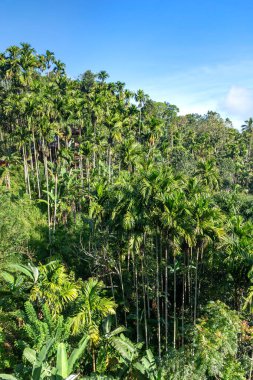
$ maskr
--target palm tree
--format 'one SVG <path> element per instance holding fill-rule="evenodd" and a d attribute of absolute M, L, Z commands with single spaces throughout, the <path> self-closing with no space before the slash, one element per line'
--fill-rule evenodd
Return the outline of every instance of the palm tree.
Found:
<path fill-rule="evenodd" d="M 195 265 L 195 284 L 193 316 L 193 321 L 196 325 L 197 312 L 198 298 L 198 274 L 199 260 L 203 258 L 204 251 L 208 246 L 208 245 L 216 240 L 220 240 L 224 236 L 225 232 L 222 224 L 223 220 L 223 216 L 220 211 L 218 207 L 214 206 L 211 199 L 208 195 L 202 194 L 197 194 L 190 200 L 191 204 L 190 205 L 192 217 L 194 222 L 192 227 L 193 241 L 195 241 L 195 245 L 194 247 L 196 252 Z"/>
<path fill-rule="evenodd" d="M 185 231 L 183 223 L 186 214 L 187 204 L 185 197 L 183 192 L 178 189 L 174 189 L 173 193 L 169 193 L 168 191 L 160 198 L 163 202 L 163 212 L 161 216 L 162 225 L 164 230 L 164 236 L 166 236 L 168 246 L 166 248 L 166 258 L 169 251 L 173 258 L 173 344 L 174 348 L 176 347 L 177 327 L 177 276 L 176 278 L 177 270 L 177 257 L 181 252 L 180 246 L 181 242 L 185 235 Z M 165 333 L 166 343 L 168 343 L 168 322 L 167 319 L 165 323 L 166 331 Z M 168 315 L 166 311 L 166 319 L 168 318 Z M 166 276 L 168 279 L 167 270 L 166 272 Z M 165 306 L 168 307 L 167 301 Z M 165 265 L 168 266 L 168 261 Z"/>
<path fill-rule="evenodd" d="M 252 151 L 253 135 L 253 118 L 251 117 L 247 120 L 246 120 L 244 125 L 242 125 L 242 131 L 249 135 L 248 152 L 248 160 L 250 159 Z"/>
<path fill-rule="evenodd" d="M 6 77 L 12 81 L 14 85 L 18 85 L 19 81 L 19 77 L 21 72 L 20 59 L 20 47 L 16 46 L 10 46 L 10 47 L 6 49 L 6 55 L 8 60 L 9 66 L 9 67 L 6 71 Z"/>
<path fill-rule="evenodd" d="M 217 190 L 219 189 L 220 175 L 216 165 L 214 159 L 211 159 L 207 160 L 199 161 L 195 175 L 203 184 L 209 187 L 209 189 L 213 190 Z"/>
<path fill-rule="evenodd" d="M 92 353 L 93 363 L 93 371 L 96 372 L 96 363 L 95 348 L 98 344 L 100 340 L 100 333 L 99 328 L 103 320 L 110 315 L 114 315 L 115 313 L 116 305 L 114 301 L 104 295 L 104 286 L 103 282 L 93 278 L 91 278 L 82 285 L 81 292 L 77 300 L 76 310 L 72 319 L 72 329 L 74 334 L 83 334 L 84 330 L 89 335 Z"/>
<path fill-rule="evenodd" d="M 103 84 L 108 77 L 109 79 L 109 74 L 105 71 L 104 70 L 100 71 L 97 75 L 98 78 Z"/>
<path fill-rule="evenodd" d="M 39 279 L 36 283 L 31 290 L 31 300 L 36 301 L 47 304 L 54 315 L 60 314 L 66 305 L 66 304 L 74 300 L 78 297 L 78 293 L 80 288 L 79 284 L 75 282 L 73 276 L 68 274 L 65 266 L 58 261 L 52 261 L 45 265 L 41 265 L 38 267 L 39 275 Z"/>
<path fill-rule="evenodd" d="M 148 97 L 144 92 L 144 91 L 139 89 L 136 93 L 135 96 L 135 100 L 138 104 L 139 112 L 139 135 L 140 137 L 142 122 L 142 110 L 146 101 L 148 98 Z"/>

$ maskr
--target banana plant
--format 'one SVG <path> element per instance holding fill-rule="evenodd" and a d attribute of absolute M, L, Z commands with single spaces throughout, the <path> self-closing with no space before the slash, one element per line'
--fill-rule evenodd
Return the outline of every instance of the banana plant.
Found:
<path fill-rule="evenodd" d="M 0 274 L 0 278 L 1 278 L 7 283 L 8 283 L 12 290 L 18 289 L 20 290 L 21 288 L 30 289 L 33 285 L 37 283 L 39 276 L 39 272 L 38 268 L 29 263 L 30 264 L 26 265 L 15 263 L 6 263 L 2 269 Z"/>
<path fill-rule="evenodd" d="M 120 336 L 115 336 L 112 341 L 111 344 L 115 350 L 117 354 L 121 368 L 119 372 L 118 377 L 121 379 L 127 378 L 128 374 L 131 377 L 132 372 L 136 372 L 135 363 L 137 363 L 139 359 L 140 351 L 143 345 L 142 343 L 134 343 L 128 338 L 123 334 L 118 335 Z"/>
<path fill-rule="evenodd" d="M 149 349 L 147 350 L 146 351 L 146 356 L 142 357 L 140 361 L 134 364 L 134 367 L 143 375 L 148 379 L 151 380 L 165 380 L 165 374 L 163 373 L 163 369 L 158 367 L 158 366 L 151 350 Z"/>
<path fill-rule="evenodd" d="M 56 367 L 52 369 L 52 375 L 54 375 L 50 378 L 53 380 L 72 380 L 76 379 L 78 375 L 73 375 L 72 372 L 74 367 L 76 363 L 80 358 L 86 348 L 89 341 L 89 337 L 85 336 L 84 336 L 79 343 L 78 348 L 74 349 L 68 359 L 67 354 L 67 352 L 65 343 L 59 343 L 57 351 Z"/>
<path fill-rule="evenodd" d="M 96 371 L 97 375 L 100 374 L 104 374 L 107 370 L 110 363 L 110 359 L 115 358 L 115 353 L 113 347 L 113 343 L 115 338 L 119 337 L 119 335 L 127 330 L 124 326 L 119 326 L 112 330 L 112 316 L 109 315 L 103 322 L 102 327 L 102 332 L 99 345 L 99 349 L 97 353 L 96 367 Z"/>
<path fill-rule="evenodd" d="M 52 368 L 47 362 L 47 355 L 54 341 L 52 338 L 46 345 L 45 344 L 39 353 L 36 353 L 36 351 L 28 347 L 24 349 L 23 355 L 30 364 L 32 364 L 32 372 L 30 380 L 41 380 L 45 379 L 56 380 L 75 380 L 80 375 L 76 374 L 73 374 L 72 371 L 76 363 L 80 358 L 87 346 L 89 339 L 89 337 L 84 336 L 79 343 L 78 347 L 72 351 L 72 352 L 68 359 L 67 354 L 66 345 L 63 343 L 59 343 L 57 351 L 56 366 Z M 12 375 L 4 374 L 0 374 L 0 380 L 20 380 Z"/>
<path fill-rule="evenodd" d="M 55 339 L 51 339 L 47 344 L 43 346 L 43 347 L 39 353 L 36 353 L 36 351 L 29 348 L 28 347 L 24 349 L 23 355 L 32 366 L 32 371 L 31 380 L 41 380 L 45 378 L 48 374 L 48 367 L 46 361 L 46 359 L 48 352 L 52 345 Z M 20 380 L 12 375 L 4 374 L 0 374 L 0 379 L 3 380 Z"/>
<path fill-rule="evenodd" d="M 28 348 L 28 347 L 24 349 L 23 355 L 27 360 L 28 362 L 32 364 L 32 371 L 31 380 L 40 380 L 45 378 L 50 372 L 50 368 L 47 363 L 46 361 L 48 353 L 53 343 L 54 343 L 54 339 L 50 339 L 37 354 L 35 350 Z"/>

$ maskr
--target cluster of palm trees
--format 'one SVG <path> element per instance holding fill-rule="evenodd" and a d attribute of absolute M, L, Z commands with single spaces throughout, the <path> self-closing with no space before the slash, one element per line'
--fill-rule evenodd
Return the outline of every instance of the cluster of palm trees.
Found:
<path fill-rule="evenodd" d="M 108 190 L 97 194 L 97 198 L 91 202 L 91 218 L 95 220 L 94 235 L 90 253 L 96 263 L 96 274 L 104 278 L 108 277 L 108 284 L 112 286 L 112 294 L 121 293 L 124 310 L 128 310 L 130 301 L 129 294 L 134 294 L 135 310 L 136 341 L 144 340 L 147 348 L 153 344 L 157 344 L 159 356 L 167 350 L 170 343 L 175 348 L 184 344 L 185 336 L 185 324 L 191 323 L 196 324 L 200 305 L 204 302 L 205 297 L 202 293 L 203 283 L 209 282 L 209 288 L 218 286 L 216 270 L 222 270 L 224 259 L 236 268 L 234 273 L 235 287 L 240 287 L 237 277 L 240 265 L 231 255 L 233 250 L 235 257 L 244 262 L 243 270 L 246 277 L 252 261 L 252 222 L 244 222 L 241 217 L 231 210 L 231 216 L 228 218 L 215 201 L 207 183 L 216 183 L 209 173 L 207 178 L 197 170 L 196 177 L 187 180 L 181 176 L 175 177 L 166 166 L 158 170 L 153 164 L 146 164 L 136 172 L 122 174 L 114 184 L 108 187 Z M 95 257 L 106 247 L 107 253 L 105 259 L 99 263 Z M 156 334 L 151 330 L 155 328 L 154 321 L 156 319 Z M 242 225 L 237 229 L 238 217 Z M 127 327 L 127 316 L 124 321 Z M 113 288 L 116 281 L 116 291 Z"/>
<path fill-rule="evenodd" d="M 188 343 L 179 350 L 171 349 L 162 359 L 154 356 L 151 349 L 142 350 L 143 343 L 135 343 L 125 336 L 129 330 L 123 326 L 114 327 L 113 318 L 116 314 L 116 303 L 106 293 L 103 282 L 91 277 L 87 281 L 75 280 L 73 273 L 68 273 L 65 266 L 58 261 L 51 261 L 47 264 L 36 267 L 30 263 L 26 265 L 11 263 L 5 266 L 1 274 L 6 292 L 3 296 L 5 300 L 11 294 L 16 303 L 19 298 L 19 334 L 15 345 L 23 347 L 22 362 L 13 368 L 15 375 L 7 374 L 0 374 L 1 379 L 22 380 L 28 377 L 32 380 L 73 380 L 85 374 L 92 372 L 95 378 L 126 379 L 175 379 L 179 378 L 186 379 L 196 376 L 195 378 L 208 379 L 221 374 L 231 373 L 233 377 L 224 377 L 230 379 L 244 380 L 245 370 L 236 357 L 239 347 L 238 333 L 242 330 L 239 315 L 220 301 L 209 303 L 205 309 L 204 316 L 196 322 L 191 338 L 187 339 Z M 244 345 L 243 353 L 246 359 L 248 354 L 251 330 L 244 321 L 244 332 L 240 340 Z M 8 310 L 9 319 L 15 317 L 15 312 Z M 12 310 L 18 305 L 13 303 Z M 24 304 L 22 309 L 21 303 L 23 299 Z M 105 377 L 110 374 L 115 377 Z M 192 345 L 188 344 L 192 339 Z"/>
<path fill-rule="evenodd" d="M 104 374 L 108 371 L 116 372 L 120 379 L 131 375 L 132 371 L 142 372 L 149 371 L 149 364 L 156 365 L 154 357 L 151 351 L 147 351 L 147 356 L 140 356 L 142 344 L 135 344 L 123 334 L 128 330 L 122 326 L 112 327 L 112 316 L 116 314 L 116 303 L 106 295 L 104 283 L 94 278 L 90 278 L 84 282 L 80 280 L 76 281 L 73 275 L 68 273 L 65 267 L 58 261 L 51 261 L 47 264 L 36 267 L 31 264 L 25 265 L 11 263 L 5 266 L 1 274 L 1 279 L 7 292 L 4 297 L 9 295 L 8 291 L 24 300 L 28 298 L 21 313 L 20 321 L 23 332 L 20 337 L 25 340 L 18 343 L 25 346 L 23 353 L 24 364 L 19 363 L 23 371 L 16 377 L 9 374 L 0 374 L 0 379 L 23 379 L 25 375 L 34 380 L 48 379 L 53 380 L 76 379 L 80 375 L 72 373 L 80 361 L 88 367 L 83 372 L 91 371 L 98 376 Z M 21 283 L 26 283 L 26 287 L 21 290 Z M 149 361 L 146 365 L 147 357 Z"/>
<path fill-rule="evenodd" d="M 126 89 L 123 82 L 110 83 L 106 71 L 95 74 L 88 70 L 77 79 L 68 79 L 63 63 L 56 59 L 53 53 L 38 54 L 29 44 L 24 43 L 19 46 L 12 46 L 0 55 L 0 194 L 9 194 L 14 200 L 25 199 L 37 208 L 46 219 L 48 237 L 43 237 L 43 252 L 29 252 L 30 257 L 43 257 L 45 262 L 50 258 L 59 257 L 81 278 L 93 277 L 97 287 L 93 294 L 99 293 L 101 279 L 111 295 L 111 308 L 118 304 L 118 314 L 111 313 L 115 327 L 125 326 L 136 345 L 143 341 L 146 350 L 152 348 L 160 359 L 170 351 L 184 348 L 189 342 L 189 326 L 196 326 L 206 303 L 210 300 L 220 299 L 242 314 L 245 301 L 250 305 L 252 294 L 249 289 L 252 274 L 252 228 L 251 193 L 253 189 L 252 118 L 247 121 L 241 133 L 233 128 L 229 120 L 223 120 L 217 113 L 209 112 L 205 116 L 195 115 L 179 116 L 177 107 L 169 103 L 153 102 L 141 89 L 134 93 Z M 57 315 L 63 311 L 66 303 L 79 299 L 80 292 L 86 294 L 85 286 L 69 280 L 64 266 L 52 267 L 54 275 L 49 270 L 51 263 L 40 267 L 40 282 L 34 284 L 31 293 L 32 302 L 53 305 L 52 314 Z M 75 332 L 82 330 L 89 319 L 89 305 L 80 301 L 73 328 Z M 94 336 L 98 336 L 98 326 L 92 325 Z M 61 282 L 54 281 L 48 282 L 55 275 Z"/>

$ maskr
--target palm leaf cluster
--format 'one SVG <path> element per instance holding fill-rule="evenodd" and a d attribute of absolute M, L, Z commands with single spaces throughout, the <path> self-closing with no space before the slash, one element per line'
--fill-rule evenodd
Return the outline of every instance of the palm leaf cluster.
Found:
<path fill-rule="evenodd" d="M 214 379 L 240 379 L 252 377 L 252 332 L 253 196 L 252 117 L 248 118 L 241 132 L 235 129 L 229 119 L 224 120 L 216 113 L 180 115 L 177 107 L 171 103 L 154 101 L 141 90 L 134 92 L 128 90 L 123 82 L 111 82 L 105 70 L 95 74 L 89 69 L 76 79 L 68 77 L 63 63 L 50 51 L 40 54 L 27 43 L 7 48 L 0 56 L 0 274 L 1 289 L 0 310 L 0 368 L 22 379 L 33 375 L 67 377 L 73 375 L 123 378 Z M 84 337 L 88 339 L 74 369 L 68 370 L 64 366 L 78 346 L 83 347 Z"/>

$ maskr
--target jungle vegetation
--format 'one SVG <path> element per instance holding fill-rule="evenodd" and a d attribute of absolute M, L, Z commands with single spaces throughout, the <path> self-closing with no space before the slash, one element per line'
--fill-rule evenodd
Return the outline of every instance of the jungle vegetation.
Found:
<path fill-rule="evenodd" d="M 90 379 L 251 380 L 253 375 L 253 323 L 252 318 L 253 268 L 253 118 L 248 118 L 240 133 L 228 119 L 224 120 L 217 113 L 210 111 L 205 115 L 189 114 L 181 117 L 176 106 L 167 102 L 155 102 L 140 89 L 135 93 L 128 90 L 123 82 L 110 82 L 108 73 L 104 71 L 97 73 L 87 70 L 76 79 L 67 77 L 64 64 L 49 50 L 40 55 L 28 43 L 12 46 L 0 55 L 0 359 L 0 379 Z"/>

